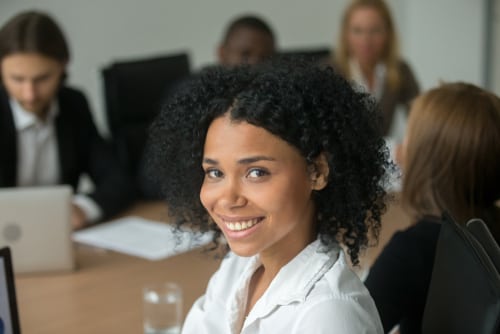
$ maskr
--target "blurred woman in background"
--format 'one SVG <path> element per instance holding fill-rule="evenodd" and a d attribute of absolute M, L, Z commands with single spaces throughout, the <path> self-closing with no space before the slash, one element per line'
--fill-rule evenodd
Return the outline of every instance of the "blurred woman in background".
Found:
<path fill-rule="evenodd" d="M 498 243 L 500 239 L 500 209 L 495 204 L 500 198 L 500 100 L 497 96 L 471 84 L 461 83 L 451 83 L 429 91 L 416 99 L 412 105 L 405 140 L 401 149 L 400 162 L 403 172 L 403 185 L 402 196 L 403 204 L 411 213 L 415 224 L 406 230 L 395 234 L 371 268 L 366 284 L 377 306 L 385 331 L 390 331 L 395 325 L 400 324 L 400 333 L 421 333 L 421 324 L 433 267 L 435 252 L 440 230 L 440 216 L 446 210 L 458 223 L 464 224 L 474 216 L 483 219 Z"/>
<path fill-rule="evenodd" d="M 339 39 L 332 59 L 334 67 L 348 79 L 361 86 L 375 97 L 379 103 L 382 115 L 381 131 L 384 136 L 388 136 L 393 120 L 397 106 L 402 105 L 408 110 L 408 104 L 419 92 L 419 86 L 411 68 L 400 58 L 396 30 L 388 7 L 383 0 L 354 0 L 347 8 L 343 16 Z"/>

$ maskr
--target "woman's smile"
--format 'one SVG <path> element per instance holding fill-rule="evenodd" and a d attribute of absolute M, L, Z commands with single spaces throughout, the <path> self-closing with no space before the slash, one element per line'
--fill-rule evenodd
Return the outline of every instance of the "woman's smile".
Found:
<path fill-rule="evenodd" d="M 245 218 L 237 218 L 239 217 L 234 218 L 220 217 L 220 218 L 227 228 L 228 229 L 232 231 L 241 231 L 246 230 L 252 227 L 261 222 L 264 218 L 265 217 Z"/>

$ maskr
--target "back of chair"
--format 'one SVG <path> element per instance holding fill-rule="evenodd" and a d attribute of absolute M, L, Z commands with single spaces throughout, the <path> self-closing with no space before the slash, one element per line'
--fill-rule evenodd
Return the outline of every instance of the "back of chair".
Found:
<path fill-rule="evenodd" d="M 422 333 L 464 333 L 487 334 L 498 333 L 500 317 L 500 249 L 484 222 L 478 219 L 473 219 L 464 227 L 457 224 L 450 215 L 445 213 L 436 250 L 436 255 L 423 320 Z"/>
<path fill-rule="evenodd" d="M 331 47 L 323 46 L 319 46 L 321 47 L 300 48 L 293 49 L 281 50 L 276 54 L 279 59 L 293 59 L 299 57 L 308 60 L 316 62 L 326 62 L 331 53 Z"/>
<path fill-rule="evenodd" d="M 151 122 L 158 113 L 167 92 L 190 72 L 188 55 L 184 53 L 160 57 L 120 62 L 115 63 L 102 70 L 106 105 L 107 120 L 114 144 L 121 162 L 135 178 L 137 174 L 147 137 L 147 129 Z"/>

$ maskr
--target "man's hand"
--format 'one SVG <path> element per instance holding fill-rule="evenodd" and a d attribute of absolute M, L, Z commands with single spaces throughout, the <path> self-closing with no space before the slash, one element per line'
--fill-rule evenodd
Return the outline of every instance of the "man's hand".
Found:
<path fill-rule="evenodd" d="M 74 204 L 72 204 L 71 223 L 74 230 L 80 229 L 86 225 L 87 218 L 85 214 L 81 208 Z"/>

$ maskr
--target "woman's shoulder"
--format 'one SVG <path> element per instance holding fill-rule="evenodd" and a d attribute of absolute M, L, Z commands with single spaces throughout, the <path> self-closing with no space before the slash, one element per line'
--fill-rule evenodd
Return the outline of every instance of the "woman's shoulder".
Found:
<path fill-rule="evenodd" d="M 436 242 L 438 238 L 441 226 L 440 222 L 438 218 L 430 217 L 423 217 L 415 224 L 402 231 L 396 232 L 392 239 L 398 242 L 411 242 L 413 241 L 418 243 L 427 241 Z"/>
<path fill-rule="evenodd" d="M 385 268 L 393 265 L 397 262 L 401 265 L 405 265 L 415 266 L 420 264 L 425 265 L 432 262 L 434 255 L 436 246 L 439 236 L 441 224 L 436 219 L 423 218 L 410 227 L 402 231 L 396 232 L 389 241 L 378 258 L 373 268 L 381 266 Z"/>
<path fill-rule="evenodd" d="M 311 305 L 299 315 L 295 322 L 296 326 L 292 330 L 293 333 L 334 333 L 338 332 L 347 333 L 383 333 L 383 329 L 374 303 L 371 297 L 357 300 L 345 299 L 338 299 L 331 301 L 327 300 L 323 300 Z"/>
<path fill-rule="evenodd" d="M 403 78 L 406 77 L 410 76 L 412 77 L 414 76 L 412 67 L 410 65 L 405 59 L 401 58 L 400 58 L 397 63 L 397 67 Z"/>
<path fill-rule="evenodd" d="M 311 292 L 311 296 L 327 296 L 331 299 L 348 300 L 359 300 L 360 297 L 369 297 L 368 291 L 357 275 L 352 271 L 347 261 L 345 251 L 340 251 L 336 262 L 325 274 L 323 278 L 319 280 L 315 287 Z"/>
<path fill-rule="evenodd" d="M 308 297 L 307 306 L 305 306 L 301 315 L 302 319 L 298 322 L 302 328 L 307 329 L 315 328 L 320 329 L 332 332 L 342 329 L 354 333 L 361 332 L 378 333 L 382 333 L 382 328 L 375 305 L 367 289 L 357 276 L 350 268 L 346 261 L 344 253 L 341 252 L 337 261 L 333 267 L 327 272 L 322 280 L 318 281 Z M 329 320 L 325 324 L 325 319 Z"/>

